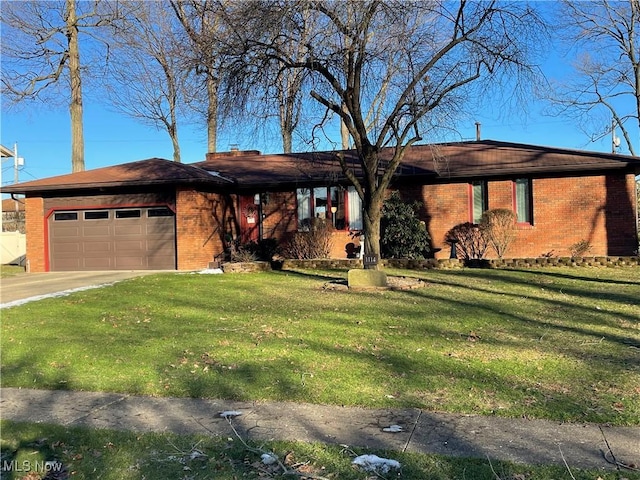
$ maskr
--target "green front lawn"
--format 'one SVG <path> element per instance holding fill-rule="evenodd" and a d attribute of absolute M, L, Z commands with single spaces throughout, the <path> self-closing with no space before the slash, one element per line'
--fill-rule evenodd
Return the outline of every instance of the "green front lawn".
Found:
<path fill-rule="evenodd" d="M 346 278 L 346 272 L 291 271 L 230 275 L 164 274 L 141 277 L 107 287 L 3 310 L 1 330 L 2 386 L 121 392 L 161 396 L 184 396 L 255 400 L 279 400 L 373 407 L 420 407 L 428 410 L 631 425 L 640 425 L 640 271 L 636 268 L 605 269 L 558 268 L 523 271 L 494 270 L 432 271 L 417 272 L 387 270 L 389 274 L 418 276 L 429 283 L 425 288 L 403 291 L 360 292 L 323 289 L 330 278 Z"/>
<path fill-rule="evenodd" d="M 0 266 L 0 278 L 2 278 L 12 276 L 23 273 L 25 272 L 25 268 L 21 266 L 13 265 L 9 265 L 3 264 L 1 265 Z"/>
<path fill-rule="evenodd" d="M 628 471 L 579 470 L 571 467 L 571 458 L 567 459 L 568 466 L 530 466 L 485 459 L 469 459 L 400 452 L 376 451 L 333 445 L 293 442 L 244 443 L 231 432 L 227 439 L 200 435 L 180 436 L 167 433 L 139 433 L 10 422 L 1 422 L 0 456 L 3 467 L 2 478 L 8 480 L 37 480 L 44 477 L 45 461 L 57 461 L 48 467 L 52 475 L 46 478 L 100 479 L 104 480 L 177 479 L 203 480 L 282 479 L 366 480 L 400 478 L 404 480 L 535 480 L 545 479 L 566 480 L 640 480 L 640 473 Z M 384 474 L 366 472 L 352 465 L 355 456 L 375 454 L 383 458 L 398 461 L 401 469 Z M 261 460 L 261 453 L 274 453 L 282 464 L 265 465 Z"/>

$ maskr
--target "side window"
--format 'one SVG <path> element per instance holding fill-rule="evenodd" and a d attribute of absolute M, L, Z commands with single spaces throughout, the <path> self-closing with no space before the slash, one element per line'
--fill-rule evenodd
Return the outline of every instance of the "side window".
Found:
<path fill-rule="evenodd" d="M 107 210 L 102 210 L 98 211 L 85 211 L 84 214 L 84 219 L 87 220 L 95 220 L 108 219 L 109 217 L 109 211 Z"/>
<path fill-rule="evenodd" d="M 341 230 L 345 229 L 346 225 L 345 198 L 345 192 L 344 188 L 338 187 L 330 187 L 331 216 L 334 228 Z"/>
<path fill-rule="evenodd" d="M 118 219 L 139 218 L 141 217 L 141 211 L 138 209 L 134 210 L 117 210 L 115 214 L 115 218 Z"/>
<path fill-rule="evenodd" d="M 351 230 L 363 230 L 363 209 L 361 200 L 354 186 L 349 186 L 347 189 L 348 211 L 348 228 Z"/>
<path fill-rule="evenodd" d="M 488 210 L 488 190 L 486 181 L 475 181 L 470 184 L 470 219 L 472 223 L 480 223 L 483 213 Z"/>
<path fill-rule="evenodd" d="M 327 187 L 322 187 L 318 188 L 314 188 L 313 191 L 314 215 L 315 218 L 325 219 L 328 217 L 327 212 L 328 204 Z"/>
<path fill-rule="evenodd" d="M 147 210 L 147 217 L 151 218 L 156 217 L 169 217 L 174 216 L 174 215 L 173 211 L 168 208 L 164 207 L 160 207 L 156 208 L 151 208 Z"/>
<path fill-rule="evenodd" d="M 71 221 L 78 220 L 78 213 L 76 212 L 58 212 L 54 214 L 54 221 Z"/>
<path fill-rule="evenodd" d="M 517 223 L 526 223 L 533 224 L 533 212 L 532 189 L 532 184 L 530 179 L 525 178 L 515 179 L 513 183 L 514 201 L 514 209 L 517 216 Z"/>
<path fill-rule="evenodd" d="M 305 230 L 310 227 L 311 217 L 311 190 L 302 188 L 297 190 L 297 206 L 298 228 L 300 230 Z"/>

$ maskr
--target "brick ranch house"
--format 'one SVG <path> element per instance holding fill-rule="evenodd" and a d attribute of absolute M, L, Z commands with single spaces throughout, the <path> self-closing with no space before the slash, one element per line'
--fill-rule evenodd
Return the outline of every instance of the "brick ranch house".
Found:
<path fill-rule="evenodd" d="M 27 254 L 30 272 L 75 270 L 150 269 L 195 270 L 205 268 L 214 260 L 222 258 L 231 238 L 243 243 L 271 238 L 281 241 L 308 223 L 312 217 L 325 218 L 334 225 L 332 258 L 346 258 L 358 244 L 358 237 L 351 234 L 362 227 L 361 202 L 342 174 L 335 156 L 340 154 L 359 171 L 354 151 L 275 154 L 239 150 L 207 154 L 206 160 L 187 165 L 160 159 L 150 159 L 17 184 L 4 188 L 4 193 L 25 194 Z M 507 253 L 509 257 L 538 257 L 552 251 L 555 256 L 569 256 L 569 246 L 584 239 L 592 245 L 590 255 L 629 256 L 638 248 L 635 178 L 640 172 L 640 158 L 484 140 L 410 147 L 392 185 L 406 201 L 419 200 L 424 205 L 419 214 L 430 232 L 435 258 L 448 258 L 450 250 L 443 240 L 446 232 L 458 223 L 476 222 L 485 209 L 510 208 L 518 215 L 517 238 Z"/>

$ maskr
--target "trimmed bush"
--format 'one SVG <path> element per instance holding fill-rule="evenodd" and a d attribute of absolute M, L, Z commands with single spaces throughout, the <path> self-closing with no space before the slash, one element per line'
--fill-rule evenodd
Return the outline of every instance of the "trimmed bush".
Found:
<path fill-rule="evenodd" d="M 516 226 L 517 215 L 512 210 L 506 209 L 494 209 L 485 212 L 482 216 L 480 224 L 480 228 L 487 242 L 493 249 L 498 257 L 502 259 L 505 253 L 515 238 L 517 233 Z"/>
<path fill-rule="evenodd" d="M 464 260 L 481 259 L 485 256 L 488 245 L 485 237 L 479 225 L 469 222 L 465 222 L 455 226 L 445 234 L 445 242 L 451 246 L 455 243 L 458 257 Z"/>

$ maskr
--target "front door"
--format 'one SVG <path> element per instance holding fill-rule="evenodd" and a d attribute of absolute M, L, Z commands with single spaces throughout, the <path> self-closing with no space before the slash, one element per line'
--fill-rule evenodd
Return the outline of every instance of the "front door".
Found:
<path fill-rule="evenodd" d="M 260 213 L 260 201 L 259 196 L 250 196 L 239 196 L 240 214 L 240 235 L 241 243 L 244 244 L 252 242 L 258 242 L 259 238 Z"/>

